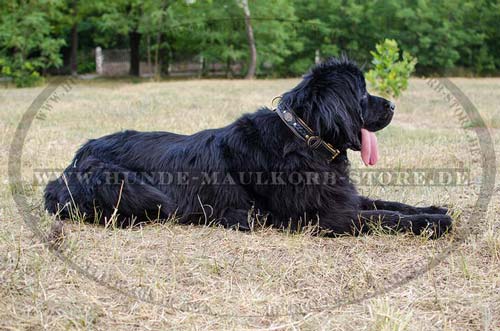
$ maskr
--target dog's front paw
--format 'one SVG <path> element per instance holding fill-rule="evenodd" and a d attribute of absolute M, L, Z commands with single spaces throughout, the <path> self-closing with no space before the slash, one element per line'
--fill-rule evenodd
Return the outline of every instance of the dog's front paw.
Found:
<path fill-rule="evenodd" d="M 431 238 L 434 239 L 438 238 L 447 233 L 450 232 L 453 226 L 453 219 L 449 215 L 433 214 L 422 214 L 412 218 L 409 222 L 411 232 L 417 235 L 426 234 Z"/>
<path fill-rule="evenodd" d="M 248 210 L 228 208 L 223 214 L 223 216 L 219 219 L 218 223 L 225 227 L 237 230 L 243 231 L 247 231 L 251 230 L 251 226 L 248 222 Z"/>
<path fill-rule="evenodd" d="M 449 209 L 444 207 L 432 206 L 428 206 L 430 207 L 422 207 L 418 208 L 419 212 L 423 214 L 435 214 L 444 215 L 448 214 Z"/>

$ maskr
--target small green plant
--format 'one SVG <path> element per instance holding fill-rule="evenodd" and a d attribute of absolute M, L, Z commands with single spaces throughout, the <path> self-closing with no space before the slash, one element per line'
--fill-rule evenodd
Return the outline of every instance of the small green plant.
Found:
<path fill-rule="evenodd" d="M 386 39 L 381 43 L 376 45 L 376 52 L 371 51 L 373 58 L 372 62 L 373 68 L 366 74 L 366 78 L 377 92 L 383 96 L 388 97 L 398 97 L 408 86 L 408 80 L 410 76 L 414 71 L 417 59 L 413 57 L 406 51 L 402 51 L 402 60 L 398 45 L 396 41 L 391 39 Z"/>

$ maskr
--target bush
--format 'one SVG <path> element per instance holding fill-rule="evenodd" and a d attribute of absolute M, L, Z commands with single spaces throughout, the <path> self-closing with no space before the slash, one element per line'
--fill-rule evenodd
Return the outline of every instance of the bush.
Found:
<path fill-rule="evenodd" d="M 44 79 L 40 75 L 35 69 L 32 63 L 28 61 L 23 62 L 17 61 L 13 61 L 9 62 L 4 58 L 0 58 L 0 76 L 11 77 L 16 87 L 30 87 L 38 85 L 43 83 Z"/>
<path fill-rule="evenodd" d="M 385 39 L 383 43 L 376 45 L 376 52 L 371 51 L 373 58 L 372 62 L 373 68 L 366 74 L 366 78 L 377 92 L 383 96 L 388 97 L 396 97 L 400 96 L 401 92 L 407 89 L 408 85 L 408 80 L 410 76 L 414 71 L 417 59 L 413 57 L 407 52 L 402 52 L 402 60 L 398 45 L 396 41 L 391 39 Z"/>
<path fill-rule="evenodd" d="M 77 70 L 78 74 L 96 73 L 96 70 L 95 57 L 92 51 L 81 51 L 78 58 L 77 65 Z"/>
<path fill-rule="evenodd" d="M 44 81 L 40 74 L 49 68 L 58 67 L 62 64 L 60 49 L 64 44 L 64 39 L 57 37 L 55 18 L 61 16 L 58 5 L 63 3 L 56 1 L 8 1 L 0 1 L 0 45 L 0 76 L 10 77 L 17 87 L 27 87 L 39 84 Z"/>

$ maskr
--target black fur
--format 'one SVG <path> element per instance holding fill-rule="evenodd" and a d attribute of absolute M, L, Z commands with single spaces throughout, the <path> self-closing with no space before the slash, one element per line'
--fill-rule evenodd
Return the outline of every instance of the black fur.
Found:
<path fill-rule="evenodd" d="M 126 131 L 91 140 L 81 147 L 62 177 L 48 184 L 45 191 L 45 207 L 51 214 L 59 213 L 61 218 L 71 218 L 76 210 L 88 219 L 108 220 L 115 210 L 120 223 L 125 225 L 133 221 L 144 221 L 177 215 L 182 223 L 211 221 L 229 227 L 250 228 L 248 213 L 251 209 L 267 216 L 267 223 L 277 227 L 295 229 L 306 222 L 318 221 L 319 228 L 336 234 L 369 232 L 371 223 L 380 223 L 387 228 L 418 233 L 429 227 L 434 230 L 434 236 L 439 236 L 451 228 L 452 221 L 445 208 L 432 207 L 420 208 L 394 202 L 373 200 L 360 196 L 349 179 L 349 165 L 346 149 L 361 150 L 360 128 L 376 131 L 388 125 L 392 118 L 394 105 L 387 100 L 367 94 L 363 73 L 348 59 L 332 59 L 313 68 L 296 87 L 282 96 L 281 106 L 291 108 L 324 139 L 340 150 L 341 154 L 329 164 L 323 156 L 309 148 L 291 132 L 275 113 L 266 108 L 245 115 L 224 128 L 207 130 L 190 135 L 182 135 L 166 132 L 146 132 Z M 274 180 L 281 173 L 306 177 L 312 174 L 328 174 L 335 178 L 334 182 L 314 184 Z M 215 173 L 234 180 L 208 184 L 200 180 L 198 175 Z M 166 173 L 174 175 L 174 180 L 166 181 L 159 178 Z M 185 174 L 187 178 L 180 180 L 178 174 Z"/>

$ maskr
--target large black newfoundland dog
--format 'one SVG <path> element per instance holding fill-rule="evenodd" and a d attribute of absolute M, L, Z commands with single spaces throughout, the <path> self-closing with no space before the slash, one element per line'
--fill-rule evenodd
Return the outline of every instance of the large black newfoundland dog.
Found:
<path fill-rule="evenodd" d="M 176 216 L 180 223 L 212 223 L 242 229 L 250 229 L 256 217 L 277 228 L 297 229 L 307 223 L 313 222 L 324 232 L 335 234 L 357 234 L 370 231 L 376 225 L 396 231 L 407 231 L 419 234 L 427 229 L 436 238 L 451 229 L 452 221 L 445 208 L 433 207 L 416 207 L 396 202 L 370 199 L 359 195 L 349 177 L 348 149 L 360 151 L 365 164 L 374 164 L 378 158 L 375 133 L 390 124 L 396 106 L 391 101 L 368 94 L 363 74 L 355 64 L 346 59 L 331 59 L 312 69 L 296 87 L 282 95 L 275 111 L 263 108 L 254 113 L 244 115 L 233 123 L 223 128 L 206 130 L 189 136 L 165 132 L 146 132 L 126 131 L 91 140 L 81 147 L 60 178 L 48 184 L 45 191 L 45 208 L 62 219 L 72 218 L 77 214 L 88 220 L 104 222 L 112 218 L 122 225 Z"/>

